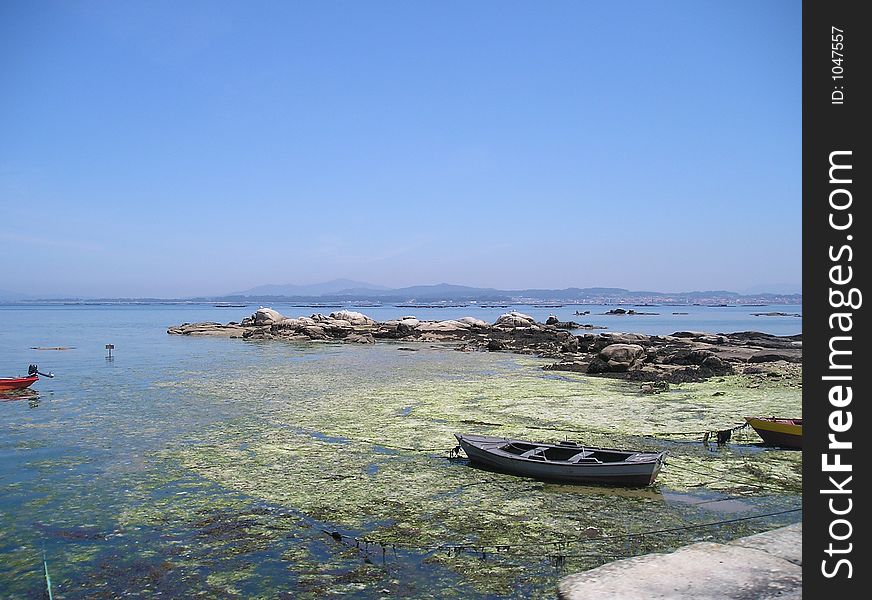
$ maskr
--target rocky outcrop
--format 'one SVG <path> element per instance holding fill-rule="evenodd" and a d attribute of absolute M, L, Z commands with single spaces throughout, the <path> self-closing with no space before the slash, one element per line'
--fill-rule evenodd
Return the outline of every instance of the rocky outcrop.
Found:
<path fill-rule="evenodd" d="M 421 320 L 412 315 L 380 323 L 362 313 L 348 310 L 290 318 L 270 308 L 260 308 L 240 323 L 188 323 L 168 328 L 168 333 L 176 335 L 210 335 L 258 340 L 323 341 L 370 344 L 380 340 L 401 340 L 405 342 L 454 342 L 460 350 L 523 353 L 555 359 L 546 369 L 628 379 L 644 383 L 700 381 L 711 377 L 737 373 L 766 377 L 795 376 L 801 360 L 802 344 L 801 336 L 774 336 L 757 332 L 743 332 L 724 334 L 684 331 L 665 336 L 609 332 L 574 335 L 556 318 L 542 324 L 530 316 L 516 311 L 500 315 L 493 324 L 471 317 L 433 321 Z M 643 387 L 643 393 L 652 393 L 650 387 Z"/>
<path fill-rule="evenodd" d="M 221 337 L 241 338 L 247 330 L 247 328 L 233 322 L 224 325 L 213 322 L 192 323 L 184 323 L 178 326 L 168 328 L 168 333 L 178 335 L 210 336 Z"/>
<path fill-rule="evenodd" d="M 578 335 L 578 350 L 563 354 L 560 361 L 546 367 L 552 370 L 559 370 L 617 377 L 643 382 L 661 381 L 678 383 L 704 380 L 713 377 L 739 373 L 769 377 L 796 374 L 801 357 L 801 336 L 774 336 L 757 332 L 743 332 L 735 334 L 716 334 L 701 332 L 679 332 L 669 336 L 650 336 L 639 334 L 609 333 Z"/>

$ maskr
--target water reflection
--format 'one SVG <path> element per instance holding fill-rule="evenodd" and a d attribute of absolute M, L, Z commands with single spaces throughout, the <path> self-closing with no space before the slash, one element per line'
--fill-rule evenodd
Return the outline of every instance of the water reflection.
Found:
<path fill-rule="evenodd" d="M 39 406 L 41 399 L 38 391 L 30 389 L 23 390 L 20 390 L 0 393 L 0 402 L 12 401 L 27 400 L 30 408 L 36 408 Z"/>

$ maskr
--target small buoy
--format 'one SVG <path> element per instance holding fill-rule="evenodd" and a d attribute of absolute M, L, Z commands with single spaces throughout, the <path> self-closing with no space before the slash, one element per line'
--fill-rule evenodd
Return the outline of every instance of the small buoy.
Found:
<path fill-rule="evenodd" d="M 107 358 L 107 359 L 111 360 L 112 358 L 112 350 L 114 349 L 114 345 L 112 344 L 106 344 L 105 347 L 106 348 L 108 353 Z"/>

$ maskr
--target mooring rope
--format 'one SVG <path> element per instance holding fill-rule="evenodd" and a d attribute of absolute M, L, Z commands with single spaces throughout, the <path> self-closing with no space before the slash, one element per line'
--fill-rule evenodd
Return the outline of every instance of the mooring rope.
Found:
<path fill-rule="evenodd" d="M 728 495 L 721 498 L 707 499 L 709 500 L 702 500 L 698 502 L 688 502 L 687 505 L 692 507 L 714 503 L 731 501 L 734 500 L 747 500 L 750 498 L 748 496 L 740 495 Z"/>
<path fill-rule="evenodd" d="M 717 430 L 674 432 L 657 432 L 629 434 L 633 437 L 650 438 L 684 436 L 702 436 L 703 443 L 707 443 L 710 437 L 717 438 L 719 446 L 726 443 L 734 432 L 748 427 L 747 422 L 727 429 Z M 584 430 L 527 424 L 514 424 L 498 423 L 468 419 L 457 421 L 461 424 L 501 428 L 517 428 L 583 435 L 587 435 L 598 432 L 590 430 Z M 446 451 L 453 454 L 455 447 L 447 449 L 443 447 L 415 447 L 390 444 L 380 441 L 364 438 L 358 438 L 340 433 L 336 435 L 350 442 L 364 443 L 389 449 L 413 452 L 441 453 Z M 300 427 L 300 429 L 312 433 L 324 434 L 318 430 Z"/>
<path fill-rule="evenodd" d="M 719 430 L 686 431 L 678 432 L 654 432 L 647 434 L 637 434 L 642 437 L 666 437 L 689 436 L 709 436 L 704 438 L 703 441 L 707 441 L 708 437 L 717 437 L 718 433 L 722 435 L 728 432 L 732 433 L 748 427 L 748 423 L 741 423 L 743 424 L 738 424 L 733 427 Z"/>
<path fill-rule="evenodd" d="M 458 423 L 502 428 L 513 427 L 517 427 L 525 429 L 551 431 L 563 433 L 571 433 L 585 435 L 598 432 L 591 430 L 585 430 L 566 428 L 555 426 L 546 426 L 526 424 L 515 424 L 497 423 L 474 420 L 462 420 Z M 741 423 L 729 428 L 718 430 L 705 430 L 673 432 L 655 432 L 631 434 L 635 437 L 652 437 L 703 436 L 716 437 L 719 435 L 724 436 L 727 432 L 731 433 L 748 427 L 748 423 Z M 702 441 L 707 441 L 707 437 Z"/>
<path fill-rule="evenodd" d="M 727 483 L 731 483 L 741 485 L 748 485 L 753 487 L 773 489 L 774 490 L 783 490 L 783 486 L 778 486 L 763 482 L 755 481 L 748 479 L 739 479 L 725 478 L 722 471 L 716 469 L 712 469 L 713 473 L 706 473 L 692 469 L 683 465 L 679 465 L 672 463 L 668 463 L 668 468 L 675 468 L 707 478 L 715 477 Z"/>
<path fill-rule="evenodd" d="M 399 450 L 418 452 L 437 452 L 446 451 L 445 447 L 432 448 L 410 447 L 392 445 L 377 441 L 361 438 L 351 438 L 346 436 L 342 436 L 351 441 L 359 442 L 390 449 Z"/>

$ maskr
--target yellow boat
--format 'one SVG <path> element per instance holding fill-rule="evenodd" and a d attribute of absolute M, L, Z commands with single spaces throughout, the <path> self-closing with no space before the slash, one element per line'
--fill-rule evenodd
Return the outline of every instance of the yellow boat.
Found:
<path fill-rule="evenodd" d="M 802 419 L 778 418 L 772 417 L 768 418 L 750 417 L 744 417 L 747 422 L 758 434 L 763 440 L 766 445 L 788 448 L 802 449 Z"/>

